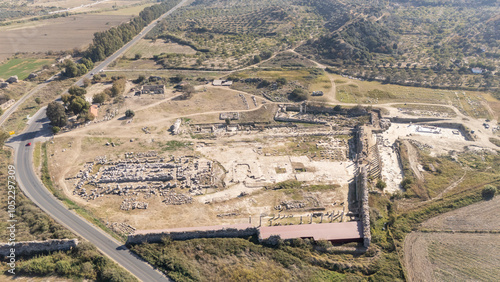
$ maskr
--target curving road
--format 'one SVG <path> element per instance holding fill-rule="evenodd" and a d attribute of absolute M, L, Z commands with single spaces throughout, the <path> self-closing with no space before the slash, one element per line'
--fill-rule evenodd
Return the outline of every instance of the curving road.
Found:
<path fill-rule="evenodd" d="M 83 80 L 92 78 L 93 75 L 98 73 L 103 70 L 112 62 L 122 55 L 126 51 L 144 37 L 162 20 L 168 16 L 180 7 L 186 4 L 189 0 L 182 0 L 182 1 L 166 13 L 161 16 L 156 20 L 155 20 L 141 31 L 137 36 L 126 44 L 116 52 L 112 55 L 103 61 L 91 71 L 85 75 L 79 80 L 75 84 L 79 86 L 83 86 Z"/>
<path fill-rule="evenodd" d="M 45 108 L 43 108 L 33 117 L 27 129 L 20 135 L 16 136 L 8 141 L 7 145 L 13 148 L 16 152 L 14 161 L 17 172 L 17 180 L 19 185 L 27 197 L 31 199 L 35 204 L 57 221 L 72 231 L 93 244 L 102 252 L 142 281 L 170 281 L 164 275 L 139 258 L 130 251 L 122 244 L 107 234 L 99 228 L 93 225 L 75 213 L 69 210 L 46 189 L 39 179 L 34 170 L 32 162 L 33 154 L 33 146 L 25 146 L 29 142 L 33 142 L 37 139 L 51 136 L 50 130 L 49 121 L 46 117 L 45 112 Z"/>
<path fill-rule="evenodd" d="M 142 281 L 169 281 L 170 279 L 154 269 L 144 261 L 132 253 L 122 244 L 104 232 L 75 213 L 69 210 L 46 189 L 35 173 L 32 161 L 33 155 L 33 146 L 25 146 L 29 142 L 33 143 L 38 139 L 51 137 L 49 122 L 45 114 L 45 108 L 41 108 L 30 120 L 27 128 L 22 134 L 12 137 L 6 144 L 14 149 L 15 153 L 14 159 L 17 172 L 17 180 L 23 192 L 38 206 L 58 222 L 78 235 L 92 243 L 102 252 Z M 186 4 L 190 0 L 182 0 L 179 4 L 146 27 L 132 40 L 75 83 L 79 86 L 83 85 L 83 80 L 104 69 L 113 61 L 120 56 L 141 39 L 156 26 L 158 22 L 169 15 L 180 7 Z M 18 106 L 15 106 L 3 115 L 1 120 L 2 124 Z M 28 92 L 16 105 L 31 97 Z"/>

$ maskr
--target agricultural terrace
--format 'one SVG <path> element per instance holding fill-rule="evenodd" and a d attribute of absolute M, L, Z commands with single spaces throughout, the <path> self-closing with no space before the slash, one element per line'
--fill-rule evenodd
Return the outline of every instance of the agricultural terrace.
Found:
<path fill-rule="evenodd" d="M 117 12 L 123 10 L 129 10 L 124 14 L 128 14 L 133 11 L 136 16 L 145 6 L 150 5 L 157 1 L 145 0 L 118 0 L 114 1 L 108 0 L 96 0 L 98 1 L 86 0 L 81 1 L 77 0 L 56 0 L 58 1 L 50 0 L 42 0 L 32 4 L 31 6 L 39 6 L 52 9 L 52 13 L 64 13 L 62 12 L 80 13 L 95 12 L 108 11 Z M 144 3 L 149 2 L 148 5 Z"/>
<path fill-rule="evenodd" d="M 377 104 L 393 102 L 406 103 L 422 103 L 451 105 L 458 109 L 462 114 L 476 118 L 485 118 L 492 117 L 494 113 L 490 109 L 488 104 L 492 102 L 498 103 L 485 92 L 472 91 L 452 90 L 435 89 L 403 86 L 391 84 L 385 84 L 373 81 L 367 81 L 336 75 L 332 75 L 336 88 L 336 97 L 340 102 L 362 104 Z"/>
<path fill-rule="evenodd" d="M 149 38 L 161 40 L 167 42 L 173 42 L 189 46 L 196 50 L 196 54 L 180 54 L 174 55 L 167 52 L 155 54 L 154 61 L 165 68 L 174 68 L 231 69 L 260 62 L 262 60 L 270 57 L 275 51 L 288 49 L 300 42 L 321 33 L 322 19 L 297 1 L 285 1 L 279 0 L 267 1 L 257 0 L 241 2 L 234 6 L 230 1 L 222 0 L 218 1 L 203 2 L 199 1 L 190 6 L 181 9 L 166 19 L 148 35 Z"/>
<path fill-rule="evenodd" d="M 335 96 L 332 89 L 332 83 L 327 73 L 321 69 L 315 68 L 303 68 L 299 69 L 277 69 L 273 70 L 259 69 L 251 69 L 233 73 L 227 78 L 235 81 L 231 88 L 251 93 L 255 95 L 260 95 L 269 99 L 277 102 L 298 101 L 307 99 L 313 101 L 318 101 L 325 102 L 334 100 Z M 298 97 L 291 94 L 295 89 L 299 89 L 303 96 Z M 311 95 L 313 91 L 322 91 L 324 95 L 316 97 Z"/>

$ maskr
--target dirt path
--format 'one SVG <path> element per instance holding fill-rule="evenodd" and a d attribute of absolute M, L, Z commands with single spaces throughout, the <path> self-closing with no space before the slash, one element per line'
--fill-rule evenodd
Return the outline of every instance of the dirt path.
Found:
<path fill-rule="evenodd" d="M 423 181 L 425 179 L 424 178 L 417 166 L 418 162 L 418 156 L 416 151 L 412 144 L 409 143 L 408 140 L 404 139 L 403 142 L 406 146 L 407 148 L 410 166 L 413 172 L 419 181 Z"/>
<path fill-rule="evenodd" d="M 432 265 L 429 260 L 426 248 L 422 248 L 425 246 L 425 240 L 420 232 L 413 232 L 406 236 L 404 243 L 404 262 L 407 273 L 407 277 L 409 281 L 433 281 L 432 276 Z M 428 271 L 419 271 L 424 269 Z"/>
<path fill-rule="evenodd" d="M 462 177 L 458 180 L 453 183 L 443 190 L 440 194 L 433 198 L 427 201 L 437 200 L 435 199 L 440 199 L 444 196 L 443 195 L 447 193 L 458 186 L 464 179 L 467 173 L 467 171 L 465 171 Z"/>
<path fill-rule="evenodd" d="M 325 94 L 327 95 L 326 96 L 330 98 L 331 101 L 335 103 L 339 103 L 339 102 L 336 98 L 336 84 L 335 84 L 333 75 L 327 72 L 325 72 L 331 83 L 331 87 L 332 86 L 329 92 Z M 307 58 L 295 51 L 295 49 L 289 51 L 313 63 L 319 68 L 324 70 L 328 67 L 312 59 Z"/>

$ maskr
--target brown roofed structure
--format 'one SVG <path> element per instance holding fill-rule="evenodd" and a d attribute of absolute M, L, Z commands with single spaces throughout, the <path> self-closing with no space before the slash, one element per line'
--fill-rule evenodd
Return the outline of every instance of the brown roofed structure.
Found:
<path fill-rule="evenodd" d="M 336 242 L 361 241 L 362 237 L 362 223 L 359 221 L 355 221 L 351 222 L 332 223 L 312 224 L 293 225 L 281 226 L 264 226 L 260 227 L 260 239 L 263 240 L 267 239 L 271 236 L 278 235 L 282 240 L 298 238 L 311 238 L 315 240 L 326 240 Z"/>

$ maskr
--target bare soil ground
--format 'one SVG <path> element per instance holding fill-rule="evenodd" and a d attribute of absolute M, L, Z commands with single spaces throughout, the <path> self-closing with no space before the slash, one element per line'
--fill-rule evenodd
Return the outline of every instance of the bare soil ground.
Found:
<path fill-rule="evenodd" d="M 34 52 L 61 51 L 70 50 L 74 48 L 82 48 L 88 45 L 91 41 L 95 32 L 106 30 L 112 27 L 129 20 L 130 17 L 125 15 L 114 15 L 116 16 L 93 14 L 82 14 L 61 18 L 44 20 L 20 24 L 16 24 L 0 27 L 0 61 L 4 60 L 9 57 L 18 52 Z"/>
<path fill-rule="evenodd" d="M 500 275 L 500 221 L 498 214 L 500 210 L 500 196 L 491 200 L 482 202 L 437 216 L 423 223 L 422 228 L 425 232 L 413 232 L 406 237 L 404 247 L 404 262 L 410 281 L 496 281 Z"/>
<path fill-rule="evenodd" d="M 279 142 L 270 139 L 264 143 L 256 142 L 241 142 L 249 136 L 245 136 L 220 140 L 208 147 L 205 142 L 196 142 L 188 148 L 165 152 L 161 155 L 169 159 L 171 155 L 201 155 L 217 161 L 228 172 L 225 178 L 226 189 L 209 189 L 207 194 L 195 196 L 192 204 L 173 206 L 164 204 L 161 197 L 147 197 L 137 196 L 138 200 L 148 202 L 149 206 L 147 210 L 135 210 L 125 211 L 118 209 L 124 198 L 113 195 L 105 195 L 91 201 L 87 201 L 72 193 L 75 180 L 70 178 L 76 176 L 85 163 L 92 160 L 96 157 L 106 155 L 109 160 L 124 159 L 124 152 L 139 152 L 158 149 L 163 140 L 152 141 L 148 138 L 135 138 L 133 144 L 122 138 L 76 137 L 57 137 L 54 144 L 49 144 L 50 170 L 60 188 L 74 201 L 86 207 L 105 222 L 117 222 L 129 224 L 139 229 L 151 229 L 222 224 L 247 223 L 250 217 L 254 218 L 252 223 L 259 224 L 258 218 L 261 214 L 270 216 L 279 213 L 273 208 L 285 201 L 301 201 L 312 207 L 322 206 L 326 208 L 325 212 L 334 212 L 339 215 L 345 208 L 340 204 L 347 201 L 347 181 L 352 173 L 353 166 L 346 162 L 310 161 L 307 157 L 265 156 L 257 149 L 266 146 L 280 146 Z M 311 191 L 293 190 L 265 190 L 262 186 L 290 179 L 297 179 L 313 184 L 339 184 L 336 186 L 326 187 Z M 296 215 L 272 221 L 298 224 L 301 215 L 305 217 L 312 212 L 304 209 L 286 211 L 286 215 Z M 305 172 L 295 172 L 292 166 L 300 161 L 309 170 Z M 106 141 L 115 143 L 117 147 L 105 146 Z M 286 168 L 284 174 L 275 169 L 278 167 Z M 134 131 L 129 136 L 140 135 Z M 267 218 L 263 218 L 263 224 L 267 224 Z M 245 197 L 240 196 L 241 192 L 247 193 Z M 319 222 L 320 218 L 315 218 L 314 222 Z"/>
<path fill-rule="evenodd" d="M 104 107 L 119 108 L 118 118 L 90 125 L 56 136 L 53 144 L 48 144 L 50 170 L 59 188 L 78 204 L 83 205 L 104 221 L 126 223 L 140 229 L 164 228 L 221 224 L 246 223 L 253 216 L 253 223 L 258 224 L 258 217 L 262 214 L 273 215 L 279 212 L 273 208 L 285 201 L 303 201 L 314 206 L 318 204 L 326 208 L 325 212 L 334 212 L 339 216 L 332 220 L 348 219 L 340 216 L 341 212 L 347 212 L 341 204 L 347 201 L 347 183 L 353 173 L 353 165 L 344 159 L 338 162 L 320 158 L 311 160 L 306 149 L 312 146 L 318 151 L 315 139 L 308 143 L 304 137 L 293 139 L 295 143 L 281 137 L 268 139 L 270 134 L 281 135 L 280 131 L 250 133 L 245 131 L 215 140 L 196 140 L 186 133 L 173 136 L 167 131 L 177 118 L 184 117 L 182 129 L 189 129 L 187 123 L 226 122 L 219 119 L 218 113 L 239 111 L 242 119 L 234 122 L 271 121 L 277 106 L 271 103 L 265 103 L 261 97 L 256 97 L 255 103 L 251 95 L 227 88 L 201 85 L 189 100 L 176 100 L 180 93 L 167 89 L 165 95 L 149 95 L 133 96 L 126 93 L 123 105 L 108 105 Z M 168 159 L 174 154 L 178 157 L 187 155 L 204 156 L 219 163 L 227 173 L 225 180 L 225 188 L 211 188 L 204 191 L 204 195 L 195 196 L 192 204 L 175 206 L 163 204 L 161 197 L 147 197 L 138 196 L 137 201 L 149 202 L 148 210 L 135 209 L 127 211 L 119 210 L 123 197 L 107 195 L 88 201 L 73 194 L 74 178 L 87 162 L 92 161 L 98 156 L 105 156 L 110 160 L 123 159 L 126 152 L 144 152 L 155 150 Z M 311 191 L 291 191 L 267 190 L 262 187 L 286 180 L 298 180 L 313 184 L 331 184 Z M 276 219 L 272 222 L 299 224 L 301 214 L 306 217 L 311 211 L 301 209 L 286 212 L 297 216 Z M 171 141 L 183 142 L 191 145 L 173 150 L 163 151 L 164 144 Z M 137 113 L 132 121 L 120 118 L 126 109 L 132 109 Z M 102 84 L 96 84 L 89 87 L 88 98 L 107 86 Z M 294 166 L 304 165 L 305 171 L 295 171 Z M 114 143 L 116 147 L 106 146 L 106 142 Z M 141 129 L 146 126 L 150 133 L 146 133 Z M 347 146 L 347 142 L 341 138 L 341 143 Z M 247 196 L 239 197 L 243 191 Z M 315 218 L 313 222 L 319 222 L 320 218 Z"/>
<path fill-rule="evenodd" d="M 427 229 L 439 230 L 468 231 L 474 231 L 478 230 L 483 231 L 500 231 L 500 218 L 498 215 L 500 211 L 500 197 L 496 197 L 493 199 L 488 201 L 484 201 L 470 206 L 446 213 L 428 220 L 422 224 L 422 228 Z"/>
<path fill-rule="evenodd" d="M 498 241 L 500 238 L 500 234 L 466 234 L 430 233 L 412 232 L 405 240 L 405 262 L 408 274 L 409 281 L 496 281 L 500 275 L 500 245 Z"/>

